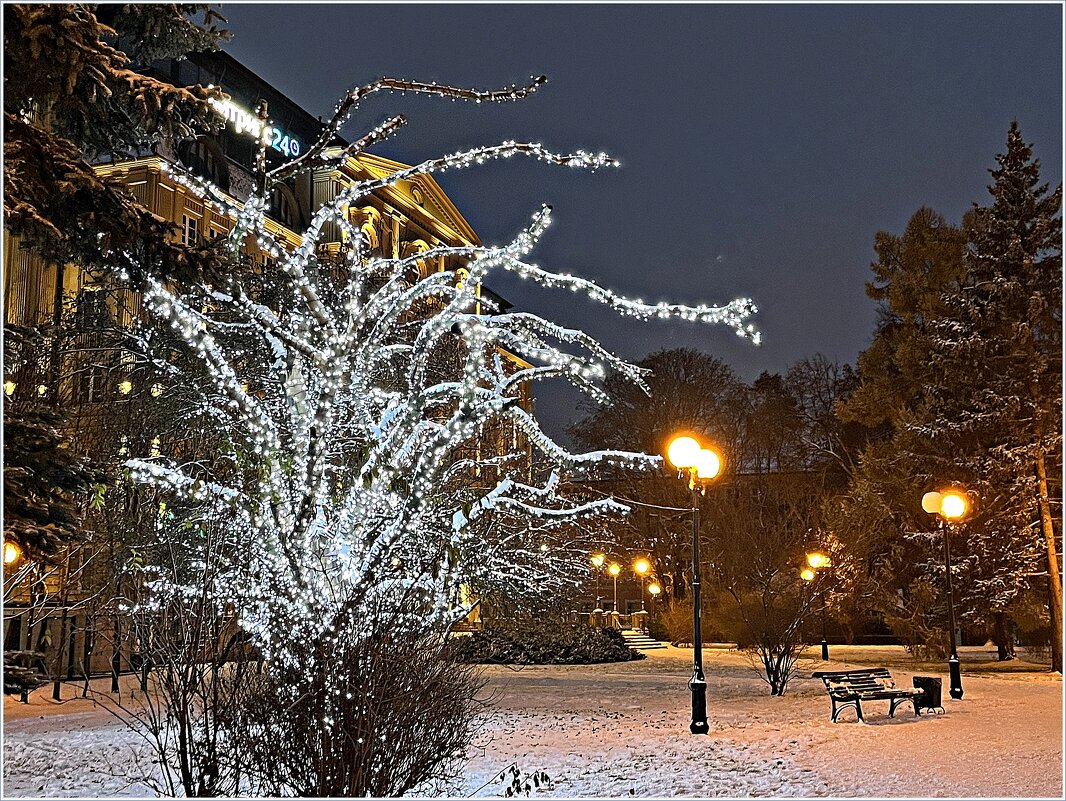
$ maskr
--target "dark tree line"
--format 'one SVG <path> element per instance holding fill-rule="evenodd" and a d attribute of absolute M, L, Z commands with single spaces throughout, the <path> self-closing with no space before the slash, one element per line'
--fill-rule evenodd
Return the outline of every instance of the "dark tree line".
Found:
<path fill-rule="evenodd" d="M 927 207 L 916 211 L 902 234 L 877 233 L 868 295 L 878 303 L 878 327 L 856 370 L 814 356 L 780 375 L 764 374 L 748 385 L 717 358 L 691 350 L 662 351 L 640 362 L 649 372 L 650 397 L 620 381 L 607 380 L 614 406 L 585 408 L 586 417 L 569 430 L 572 437 L 586 447 L 636 447 L 660 454 L 671 432 L 694 431 L 726 454 L 726 475 L 704 500 L 702 547 L 725 593 L 769 587 L 772 575 L 782 595 L 798 592 L 793 567 L 807 547 L 837 548 L 831 609 L 841 625 L 860 624 L 863 618 L 883 618 L 912 649 L 926 654 L 947 650 L 944 567 L 934 520 L 920 506 L 922 493 L 954 484 L 966 487 L 974 502 L 972 514 L 955 534 L 956 580 L 965 625 L 986 630 L 1004 659 L 1012 658 L 1016 635 L 1035 645 L 1050 641 L 1053 670 L 1061 670 L 1060 522 L 1062 513 L 1061 190 L 1041 182 L 1039 165 L 1014 122 L 1008 134 L 1007 152 L 996 157 L 989 206 L 976 205 L 957 226 Z M 622 534 L 636 547 L 650 548 L 678 599 L 684 595 L 687 559 L 687 515 L 639 509 Z M 649 504 L 686 508 L 684 483 L 665 476 L 637 482 L 616 481 L 621 495 Z"/>

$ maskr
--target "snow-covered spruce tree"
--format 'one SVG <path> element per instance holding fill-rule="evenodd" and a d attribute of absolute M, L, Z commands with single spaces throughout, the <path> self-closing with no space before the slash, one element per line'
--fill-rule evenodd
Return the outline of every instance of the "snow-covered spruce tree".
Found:
<path fill-rule="evenodd" d="M 548 437 L 523 402 L 523 388 L 533 381 L 562 378 L 594 398 L 605 398 L 598 382 L 613 371 L 641 385 L 641 370 L 606 351 L 592 336 L 528 313 L 500 313 L 477 289 L 497 272 L 508 272 L 543 286 L 579 293 L 626 316 L 725 323 L 742 335 L 758 336 L 747 320 L 755 308 L 746 298 L 721 306 L 684 306 L 627 299 L 580 277 L 546 271 L 527 258 L 550 222 L 550 207 L 541 208 L 512 242 L 496 247 L 438 247 L 408 258 L 386 258 L 370 254 L 348 213 L 349 206 L 374 191 L 413 177 L 519 156 L 590 170 L 616 164 L 604 154 L 556 154 L 537 144 L 511 141 L 456 153 L 353 185 L 318 210 L 294 251 L 269 233 L 264 216 L 272 184 L 302 171 L 327 167 L 394 133 L 405 121 L 394 117 L 339 152 L 326 147 L 363 97 L 396 89 L 485 103 L 519 99 L 540 85 L 487 92 L 384 79 L 348 93 L 317 143 L 300 157 L 267 173 L 261 149 L 255 193 L 240 204 L 193 175 L 177 176 L 196 196 L 237 221 L 226 243 L 235 266 L 250 235 L 271 258 L 253 274 L 237 270 L 221 284 L 192 284 L 180 289 L 150 278 L 144 289 L 145 305 L 161 342 L 175 334 L 201 367 L 185 380 L 201 382 L 195 416 L 214 421 L 228 468 L 211 472 L 201 459 L 145 458 L 128 461 L 133 477 L 192 503 L 223 506 L 233 559 L 215 574 L 219 609 L 234 609 L 240 625 L 269 664 L 273 713 L 242 728 L 274 742 L 305 742 L 300 754 L 262 748 L 273 762 L 249 782 L 272 793 L 327 795 L 397 794 L 440 773 L 440 760 L 414 767 L 381 739 L 394 732 L 371 714 L 392 686 L 375 687 L 375 676 L 396 676 L 366 666 L 391 643 L 409 652 L 412 642 L 427 647 L 472 609 L 469 587 L 502 586 L 544 594 L 574 579 L 586 562 L 573 525 L 627 511 L 613 499 L 574 501 L 565 492 L 566 479 L 601 464 L 649 470 L 660 457 L 625 451 L 571 452 Z M 442 255 L 462 262 L 465 267 L 426 274 L 418 266 Z M 336 226 L 344 240 L 338 256 L 321 247 L 328 226 Z M 418 671 L 405 672 L 404 688 L 427 704 Z M 484 431 L 509 431 L 506 448 L 488 448 Z M 116 251 L 116 267 L 132 274 L 136 256 Z M 160 581 L 154 586 L 159 597 L 188 590 Z M 406 712 L 410 730 L 422 733 L 415 709 Z M 530 453 L 548 468 L 530 470 Z M 511 353 L 533 366 L 517 367 Z"/>
<path fill-rule="evenodd" d="M 1055 521 L 1061 520 L 1062 388 L 1062 251 L 1061 186 L 1052 191 L 1040 178 L 1040 165 L 1023 139 L 1016 121 L 1008 132 L 1007 153 L 997 155 L 998 169 L 992 169 L 991 206 L 975 206 L 966 223 L 969 242 L 967 278 L 957 291 L 945 296 L 947 311 L 934 327 L 933 376 L 929 389 L 933 419 L 915 424 L 916 432 L 929 438 L 978 484 L 974 488 L 985 504 L 996 507 L 998 525 L 987 529 L 991 537 L 1026 532 L 1042 546 L 1046 556 L 1052 647 L 1052 670 L 1062 672 L 1062 587 Z M 992 575 L 987 580 L 1006 586 L 1024 578 Z"/>

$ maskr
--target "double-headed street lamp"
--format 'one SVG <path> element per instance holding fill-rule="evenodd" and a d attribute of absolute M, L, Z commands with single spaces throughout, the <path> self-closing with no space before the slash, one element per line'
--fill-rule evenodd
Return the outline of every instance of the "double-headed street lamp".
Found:
<path fill-rule="evenodd" d="M 817 577 L 817 571 L 828 566 L 830 562 L 829 557 L 819 552 L 806 553 L 806 562 L 808 567 L 801 571 L 800 577 L 806 582 L 811 582 Z M 829 661 L 829 656 L 827 638 L 827 610 L 823 593 L 821 608 L 822 627 L 821 656 L 822 661 Z"/>
<path fill-rule="evenodd" d="M 950 686 L 949 693 L 952 698 L 958 700 L 963 698 L 960 667 L 957 649 L 950 546 L 950 532 L 952 523 L 961 520 L 968 512 L 970 505 L 966 494 L 959 490 L 948 490 L 943 492 L 927 492 L 922 499 L 922 507 L 924 511 L 938 516 L 939 526 L 943 535 L 949 608 L 949 625 L 950 649 L 949 666 Z"/>
<path fill-rule="evenodd" d="M 699 546 L 699 495 L 706 483 L 718 476 L 721 471 L 721 458 L 716 451 L 703 447 L 692 436 L 680 436 L 672 439 L 667 448 L 667 460 L 681 473 L 687 473 L 691 492 L 692 530 L 693 647 L 694 653 L 694 670 L 690 682 L 692 717 L 689 731 L 694 734 L 707 734 L 709 730 L 706 708 L 706 681 L 703 669 L 701 619 L 701 592 Z"/>

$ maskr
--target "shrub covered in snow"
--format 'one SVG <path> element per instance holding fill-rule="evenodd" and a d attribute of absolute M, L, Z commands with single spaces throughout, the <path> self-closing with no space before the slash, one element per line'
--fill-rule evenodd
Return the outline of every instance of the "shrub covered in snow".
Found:
<path fill-rule="evenodd" d="M 621 662 L 644 658 L 643 654 L 629 648 L 621 634 L 616 630 L 571 623 L 526 620 L 495 623 L 492 627 L 452 641 L 453 656 L 459 661 L 469 663 L 492 664 L 588 664 L 611 662 Z"/>

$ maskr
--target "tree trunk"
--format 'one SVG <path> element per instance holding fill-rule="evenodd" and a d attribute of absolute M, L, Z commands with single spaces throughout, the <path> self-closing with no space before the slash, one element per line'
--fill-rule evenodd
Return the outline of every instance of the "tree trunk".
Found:
<path fill-rule="evenodd" d="M 1063 644 L 1062 637 L 1063 615 L 1063 605 L 1062 586 L 1053 520 L 1051 511 L 1044 453 L 1040 451 L 1036 461 L 1036 470 L 1038 482 L 1038 500 L 1041 520 L 1047 555 L 1050 623 L 1051 627 L 1051 670 L 1062 674 L 1063 670 Z"/>
<path fill-rule="evenodd" d="M 993 616 L 993 622 L 991 635 L 993 643 L 997 646 L 998 661 L 1006 661 L 1013 660 L 1015 656 L 1013 637 L 1010 628 L 1008 616 L 1005 612 L 996 612 Z"/>

